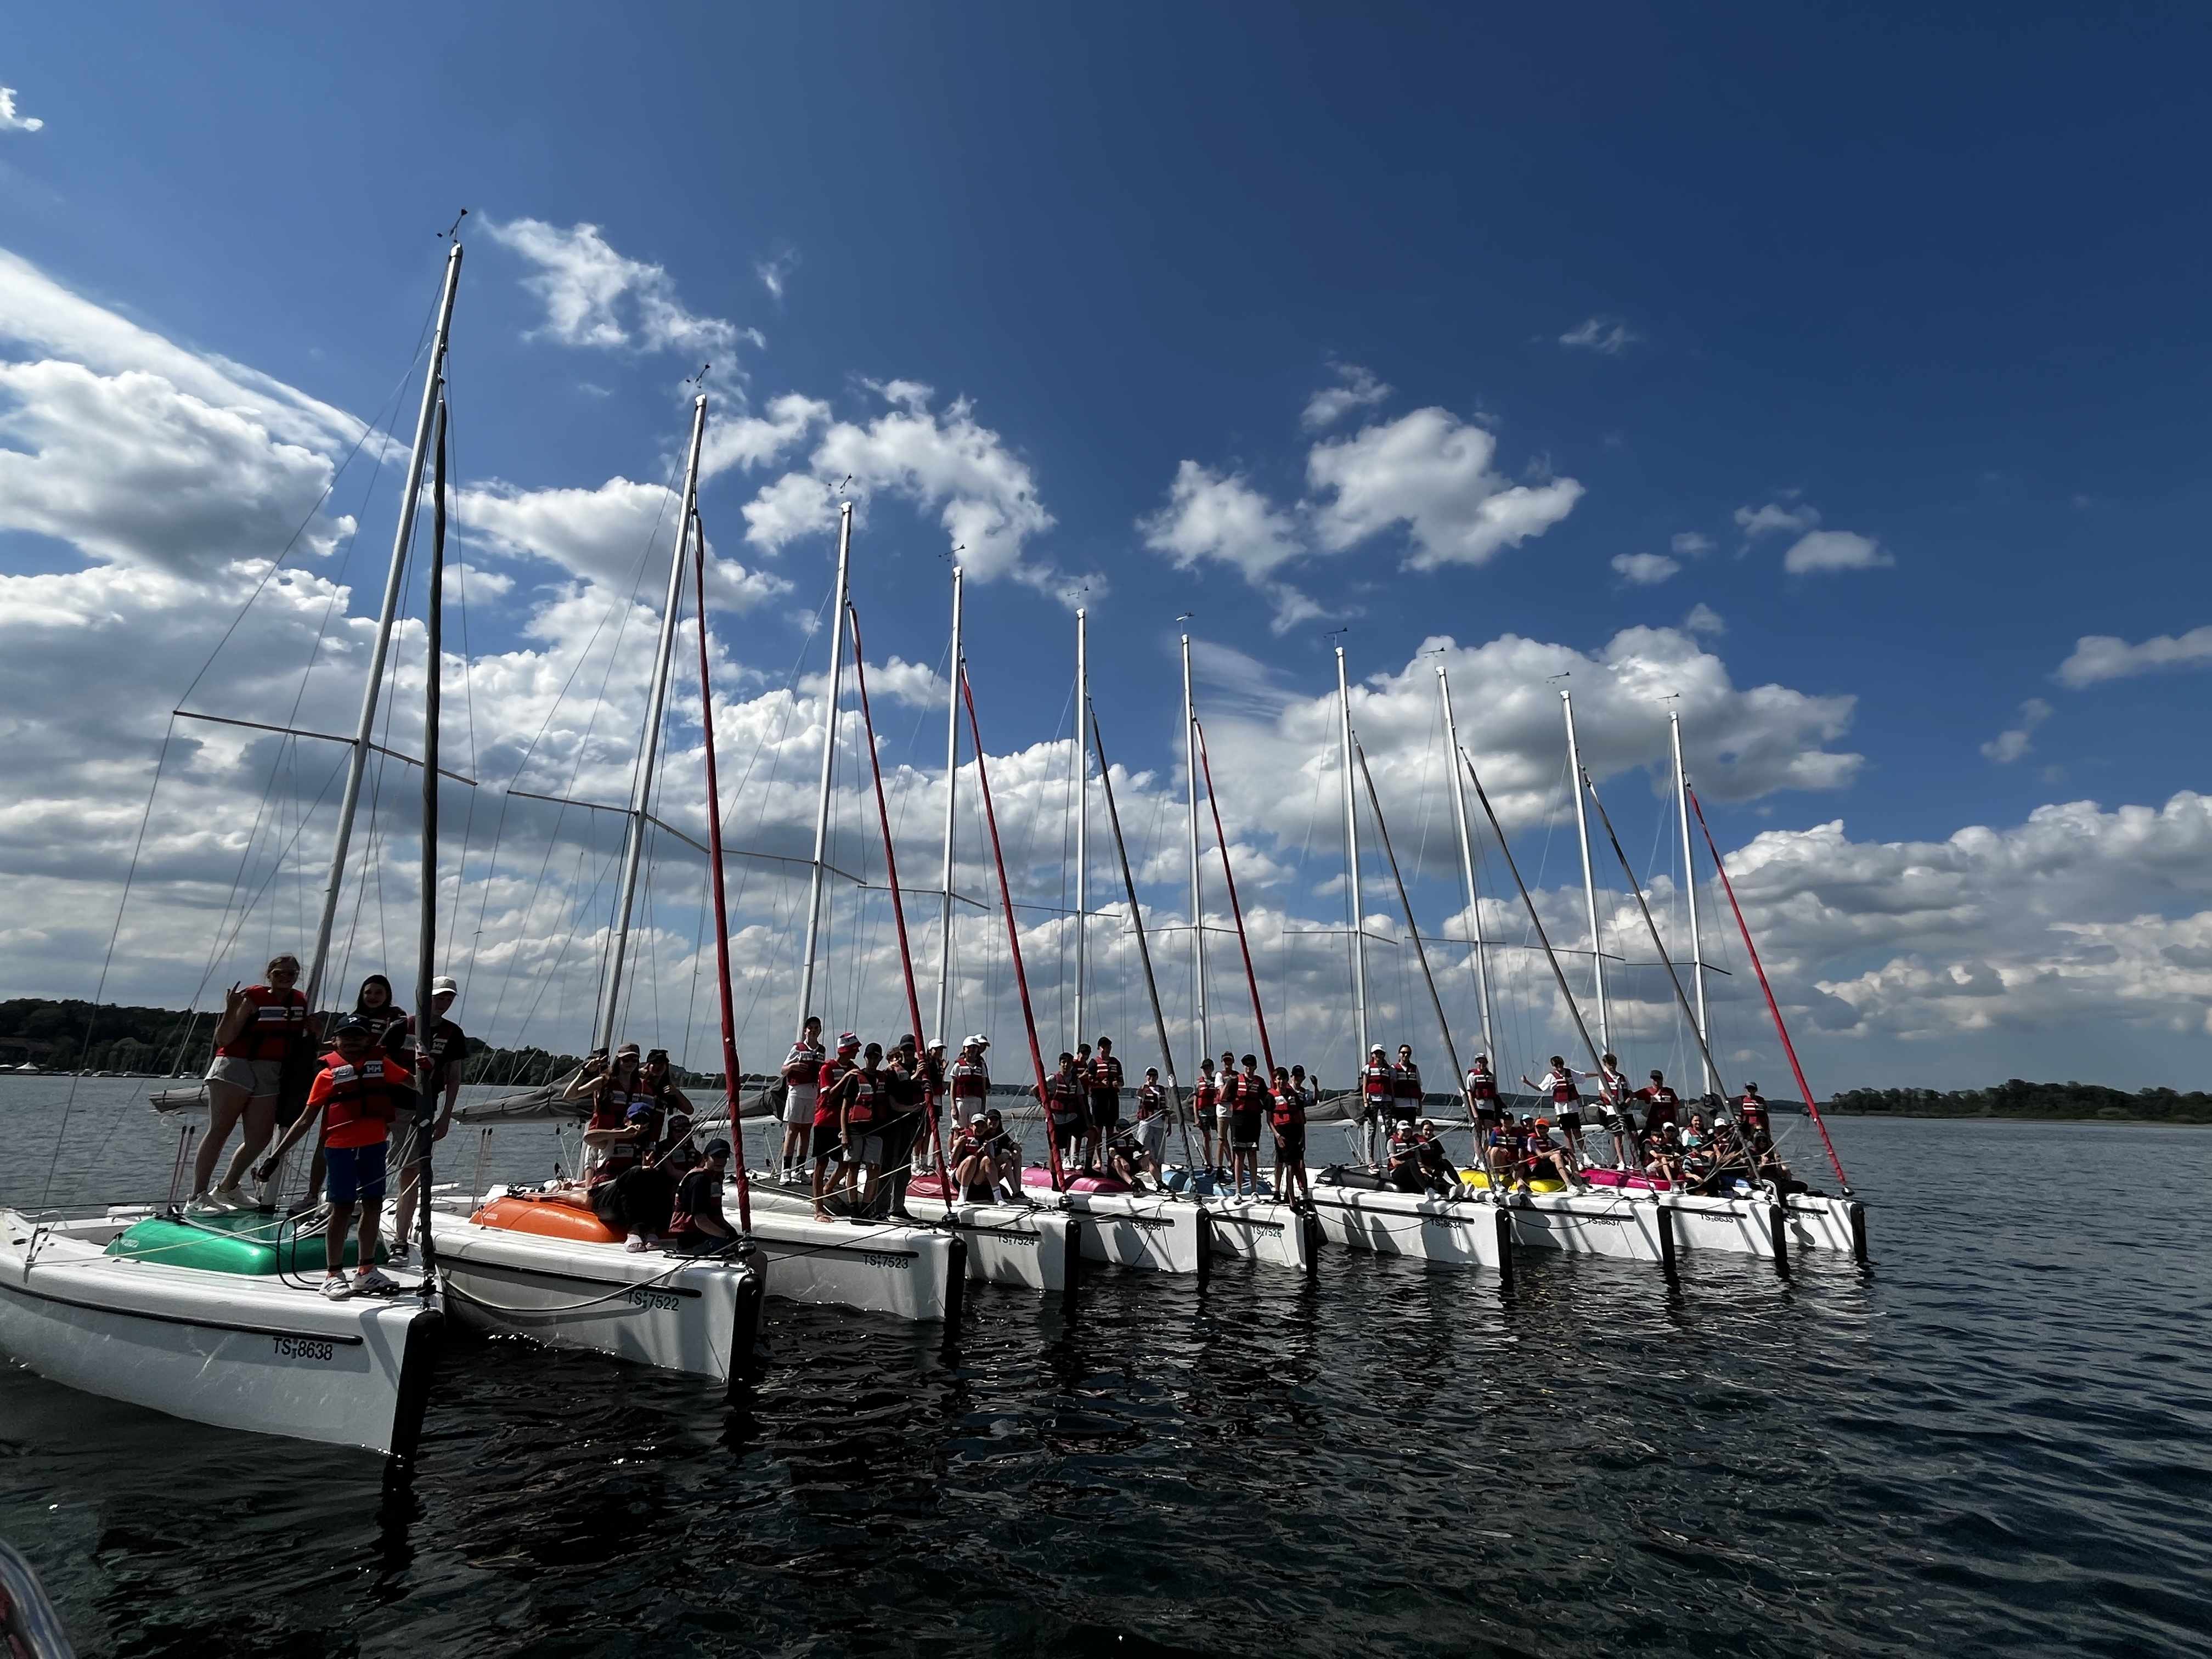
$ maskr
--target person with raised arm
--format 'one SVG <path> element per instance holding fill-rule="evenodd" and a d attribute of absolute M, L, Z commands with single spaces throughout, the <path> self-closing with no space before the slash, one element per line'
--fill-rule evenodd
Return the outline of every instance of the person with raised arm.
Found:
<path fill-rule="evenodd" d="M 394 1291 L 398 1285 L 376 1267 L 380 1210 L 387 1188 L 387 1135 L 397 1113 L 412 1109 L 413 1091 L 392 1086 L 399 1064 L 386 1058 L 366 1023 L 349 1014 L 341 1018 L 334 1034 L 335 1051 L 325 1056 L 308 1092 L 308 1108 L 289 1126 L 257 1176 L 265 1181 L 290 1146 L 320 1125 L 331 1208 L 325 1229 L 326 1274 L 319 1291 L 331 1300 Z M 356 1273 L 349 1281 L 344 1272 L 344 1251 L 357 1206 Z"/>
<path fill-rule="evenodd" d="M 1602 1056 L 1599 1077 L 1603 1129 L 1613 1143 L 1614 1168 L 1625 1173 L 1636 1169 L 1639 1161 L 1632 1158 L 1638 1131 L 1632 1104 L 1633 1093 L 1615 1054 L 1608 1053 Z"/>
<path fill-rule="evenodd" d="M 301 971 L 297 957 L 287 952 L 269 958 L 260 984 L 230 986 L 213 1036 L 214 1054 L 205 1078 L 210 1114 L 208 1130 L 195 1157 L 193 1189 L 185 1207 L 189 1213 L 256 1207 L 256 1200 L 241 1191 L 238 1184 L 275 1133 L 287 1062 L 298 1046 L 312 1041 L 306 997 L 296 987 Z M 242 1124 L 240 1144 L 212 1195 L 208 1189 L 216 1163 L 232 1130 Z"/>
<path fill-rule="evenodd" d="M 829 1059 L 822 1042 L 823 1022 L 818 1016 L 808 1015 L 780 1072 L 785 1096 L 781 1115 L 784 1132 L 777 1177 L 779 1186 L 799 1183 L 808 1158 L 822 1072 Z"/>
<path fill-rule="evenodd" d="M 1550 1057 L 1550 1068 L 1541 1080 L 1531 1081 L 1523 1073 L 1520 1079 L 1523 1085 L 1549 1097 L 1553 1103 L 1553 1116 L 1565 1138 L 1569 1158 L 1578 1170 L 1583 1161 L 1582 1101 L 1577 1080 L 1600 1074 L 1578 1072 L 1568 1066 L 1561 1055 Z"/>

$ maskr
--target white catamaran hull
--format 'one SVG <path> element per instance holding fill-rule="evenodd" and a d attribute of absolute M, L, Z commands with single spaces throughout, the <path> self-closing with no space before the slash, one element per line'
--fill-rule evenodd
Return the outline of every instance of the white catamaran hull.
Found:
<path fill-rule="evenodd" d="M 957 1324 L 967 1272 L 967 1247 L 959 1235 L 916 1225 L 814 1221 L 810 1214 L 791 1214 L 763 1206 L 753 1211 L 753 1239 L 769 1263 L 769 1294 L 782 1299 L 880 1313 L 915 1322 Z"/>
<path fill-rule="evenodd" d="M 1510 1274 L 1510 1221 L 1498 1207 L 1468 1198 L 1434 1198 L 1425 1194 L 1345 1187 L 1322 1179 L 1320 1170 L 1309 1176 L 1314 1207 L 1323 1236 L 1332 1243 L 1456 1265 L 1480 1267 Z"/>
<path fill-rule="evenodd" d="M 676 1257 L 658 1252 L 629 1253 L 621 1244 L 560 1239 L 480 1224 L 460 1215 L 433 1212 L 433 1237 L 453 1316 L 472 1328 L 726 1382 L 746 1370 L 762 1335 L 763 1280 L 772 1276 L 759 1264 Z"/>
<path fill-rule="evenodd" d="M 406 1455 L 418 1439 L 442 1316 L 409 1288 L 400 1297 L 325 1301 L 312 1279 L 221 1273 L 104 1255 L 106 1244 L 149 1212 L 141 1209 L 41 1224 L 15 1211 L 0 1211 L 0 1351 L 60 1384 L 209 1425 Z"/>
<path fill-rule="evenodd" d="M 1212 1250 L 1211 1221 L 1205 1209 L 1194 1201 L 1152 1194 L 1061 1193 L 1033 1187 L 1026 1189 L 1040 1204 L 1057 1206 L 1084 1218 L 1080 1246 L 1086 1261 L 1170 1273 L 1205 1275 Z"/>
<path fill-rule="evenodd" d="M 1083 1218 L 1067 1211 L 1035 1206 L 955 1202 L 948 1219 L 943 1200 L 912 1194 L 907 1205 L 915 1225 L 933 1230 L 948 1227 L 964 1242 L 969 1279 L 1064 1296 L 1079 1279 Z M 811 1218 L 813 1200 L 808 1190 L 779 1187 L 770 1176 L 755 1175 L 750 1200 L 757 1224 L 764 1215 Z"/>
<path fill-rule="evenodd" d="M 1308 1217 L 1289 1204 L 1265 1199 L 1206 1195 L 1197 1200 L 1207 1214 L 1212 1254 L 1228 1258 L 1249 1260 L 1298 1272 L 1309 1272 L 1315 1267 L 1315 1231 Z"/>

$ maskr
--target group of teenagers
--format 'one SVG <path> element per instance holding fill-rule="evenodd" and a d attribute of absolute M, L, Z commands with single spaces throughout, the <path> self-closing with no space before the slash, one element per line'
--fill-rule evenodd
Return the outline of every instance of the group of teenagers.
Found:
<path fill-rule="evenodd" d="M 398 1286 L 379 1266 L 383 1203 L 392 1195 L 392 1233 L 385 1260 L 407 1261 L 422 1162 L 449 1128 L 467 1052 L 465 1033 L 447 1016 L 459 993 L 455 980 L 434 978 L 427 1042 L 416 1018 L 397 1005 L 388 978 L 374 973 L 362 981 L 352 1008 L 315 1014 L 301 987 L 298 957 L 283 952 L 268 960 L 260 983 L 230 986 L 213 1035 L 214 1053 L 205 1079 L 210 1125 L 197 1153 L 185 1215 L 274 1208 L 264 1197 L 285 1154 L 311 1135 L 314 1139 L 306 1196 L 289 1208 L 303 1226 L 325 1206 L 325 1274 L 320 1292 L 331 1299 L 392 1292 Z M 240 1137 L 218 1182 L 215 1169 L 234 1129 Z M 343 1259 L 349 1237 L 356 1244 L 356 1272 L 348 1276 Z M 257 1192 L 240 1188 L 250 1174 Z"/>
<path fill-rule="evenodd" d="M 1705 1094 L 1685 1116 L 1686 1103 L 1656 1068 L 1643 1086 L 1632 1086 L 1615 1054 L 1607 1053 L 1597 1072 L 1579 1072 L 1554 1054 L 1542 1079 L 1519 1080 L 1552 1104 L 1548 1115 L 1509 1111 L 1486 1054 L 1477 1055 L 1462 1084 L 1488 1178 L 1494 1188 L 1528 1188 L 1535 1179 L 1556 1179 L 1570 1188 L 1585 1188 L 1592 1160 L 1585 1137 L 1583 1080 L 1600 1085 L 1589 1112 L 1610 1145 L 1612 1170 L 1642 1176 L 1692 1193 L 1719 1193 L 1740 1180 L 1771 1184 L 1783 1192 L 1804 1190 L 1775 1149 L 1767 1103 L 1752 1081 L 1733 1107 L 1718 1094 Z M 1380 1044 L 1372 1048 L 1362 1077 L 1363 1115 L 1371 1130 L 1388 1130 L 1387 1151 L 1376 1162 L 1394 1186 L 1410 1190 L 1438 1190 L 1459 1184 L 1460 1174 L 1443 1152 L 1433 1124 L 1420 1116 L 1419 1075 L 1407 1046 L 1394 1066 Z"/>
<path fill-rule="evenodd" d="M 708 1254 L 731 1247 L 738 1236 L 724 1214 L 722 1191 L 732 1151 L 726 1139 L 697 1139 L 693 1104 L 676 1082 L 668 1052 L 658 1048 L 642 1052 L 635 1042 L 612 1050 L 594 1049 L 562 1094 L 563 1102 L 587 1103 L 590 1109 L 582 1136 L 587 1159 L 578 1197 L 635 1252 L 659 1248 L 686 1254 Z"/>

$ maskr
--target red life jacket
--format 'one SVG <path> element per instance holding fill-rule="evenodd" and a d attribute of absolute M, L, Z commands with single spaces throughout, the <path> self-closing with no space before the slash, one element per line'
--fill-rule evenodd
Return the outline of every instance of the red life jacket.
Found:
<path fill-rule="evenodd" d="M 1211 1073 L 1201 1073 L 1200 1080 L 1194 1087 L 1193 1098 L 1194 1110 L 1201 1115 L 1215 1108 L 1220 1097 L 1218 1086 Z"/>
<path fill-rule="evenodd" d="M 1765 1129 L 1767 1123 L 1767 1111 L 1765 1100 L 1755 1094 L 1747 1093 L 1738 1103 L 1739 1115 L 1747 1129 Z"/>
<path fill-rule="evenodd" d="M 1676 1121 L 1680 1098 L 1679 1095 L 1670 1088 L 1662 1085 L 1656 1088 L 1648 1087 L 1638 1091 L 1638 1097 L 1648 1102 L 1647 1127 L 1656 1130 Z"/>
<path fill-rule="evenodd" d="M 1377 1064 L 1371 1061 L 1363 1069 L 1362 1079 L 1363 1094 L 1371 1104 L 1395 1099 L 1396 1091 L 1394 1068 L 1386 1063 Z"/>
<path fill-rule="evenodd" d="M 638 1097 L 628 1091 L 608 1086 L 600 1096 L 586 1130 L 628 1130 L 623 1139 L 599 1147 L 600 1159 L 589 1174 L 588 1180 L 594 1186 L 626 1172 L 638 1163 L 652 1130 L 648 1120 L 632 1121 L 627 1115 L 629 1105 Z"/>
<path fill-rule="evenodd" d="M 1285 1130 L 1304 1124 L 1305 1117 L 1303 1097 L 1297 1085 L 1293 1085 L 1285 1089 L 1272 1091 L 1272 1103 L 1269 1113 L 1272 1127 L 1278 1130 Z"/>
<path fill-rule="evenodd" d="M 322 1070 L 310 1089 L 310 1105 L 320 1104 L 325 1110 L 324 1140 L 327 1147 L 343 1148 L 382 1143 L 397 1110 L 382 1056 L 366 1058 L 357 1066 L 335 1051 L 324 1058 Z"/>
<path fill-rule="evenodd" d="M 1574 1076 L 1571 1071 L 1562 1070 L 1548 1073 L 1546 1082 L 1550 1090 L 1553 1103 L 1559 1107 L 1579 1107 L 1580 1097 Z"/>
<path fill-rule="evenodd" d="M 1147 1083 L 1139 1086 L 1137 1103 L 1138 1116 L 1140 1120 L 1146 1120 L 1164 1115 L 1167 1109 L 1167 1097 L 1165 1090 L 1157 1083 Z"/>
<path fill-rule="evenodd" d="M 1478 1101 L 1495 1101 L 1498 1097 L 1494 1073 L 1488 1071 L 1475 1071 L 1471 1069 L 1466 1080 L 1470 1097 Z"/>
<path fill-rule="evenodd" d="M 848 1125 L 864 1129 L 876 1120 L 878 1113 L 878 1100 L 882 1087 L 881 1073 L 872 1073 L 863 1069 L 854 1073 L 854 1088 L 850 1092 L 844 1110 L 844 1119 Z"/>
<path fill-rule="evenodd" d="M 988 1096 L 990 1085 L 987 1065 L 981 1060 L 971 1061 L 963 1059 L 956 1061 L 951 1070 L 951 1095 L 956 1101 L 968 1099 L 980 1101 Z"/>
<path fill-rule="evenodd" d="M 295 1039 L 306 1031 L 307 999 L 300 990 L 280 993 L 264 985 L 255 985 L 243 993 L 254 1009 L 253 1016 L 237 1036 L 216 1048 L 218 1057 L 263 1060 L 283 1060 Z"/>
<path fill-rule="evenodd" d="M 1423 1093 L 1422 1084 L 1418 1066 L 1414 1062 L 1408 1061 L 1393 1067 L 1393 1090 L 1395 1098 L 1401 1101 L 1410 1100 L 1418 1105 Z"/>
<path fill-rule="evenodd" d="M 1051 1121 L 1056 1125 L 1068 1125 L 1082 1120 L 1082 1085 L 1080 1077 L 1055 1072 L 1045 1083 L 1045 1103 Z"/>
<path fill-rule="evenodd" d="M 1088 1086 L 1092 1093 L 1118 1095 L 1125 1085 L 1125 1074 L 1119 1057 L 1109 1054 L 1091 1060 L 1089 1069 Z"/>
<path fill-rule="evenodd" d="M 838 1122 L 837 1109 L 828 1102 L 831 1091 L 840 1079 L 854 1069 L 853 1062 L 842 1057 L 823 1062 L 818 1075 L 813 1122 L 816 1127 L 836 1126 Z"/>

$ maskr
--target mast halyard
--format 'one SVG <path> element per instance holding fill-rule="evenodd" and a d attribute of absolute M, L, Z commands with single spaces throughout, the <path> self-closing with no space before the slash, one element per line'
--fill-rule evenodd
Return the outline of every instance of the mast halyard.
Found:
<path fill-rule="evenodd" d="M 360 716 L 352 744 L 327 879 L 304 992 L 311 1012 L 314 1008 L 328 962 L 343 872 L 375 732 L 375 723 L 392 635 L 404 586 L 404 574 L 434 416 L 441 405 L 450 325 L 462 260 L 462 246 L 457 240 L 450 246 L 422 399 L 415 434 Z"/>
<path fill-rule="evenodd" d="M 434 1007 L 438 880 L 439 763 L 442 667 L 442 582 L 447 524 L 447 409 L 442 394 L 438 399 L 432 509 L 431 554 L 426 574 L 426 669 L 421 818 L 421 883 L 416 987 L 416 1054 L 425 1059 L 434 1054 L 438 1017 Z M 421 1297 L 426 1305 L 434 1298 L 438 1276 L 430 1200 L 435 1101 L 431 1085 L 437 1073 L 418 1074 L 413 1081 L 416 1093 L 414 1189 L 418 1197 L 416 1215 L 422 1267 Z M 364 1253 L 363 1269 L 371 1266 Z"/>
<path fill-rule="evenodd" d="M 946 750 L 946 784 L 939 959 L 933 1036 L 954 1053 L 949 1026 L 957 817 L 956 811 L 962 653 L 963 569 L 955 564 L 952 573 L 952 597 Z"/>
<path fill-rule="evenodd" d="M 1212 1050 L 1207 1008 L 1205 939 L 1202 899 L 1202 865 L 1200 857 L 1198 808 L 1199 766 L 1192 677 L 1191 637 L 1186 633 L 1182 637 L 1182 659 L 1188 793 L 1188 847 L 1190 877 L 1191 925 L 1193 945 L 1193 1006 L 1200 1057 L 1210 1058 Z"/>
<path fill-rule="evenodd" d="M 849 602 L 849 563 L 852 527 L 852 502 L 842 503 L 838 561 L 833 607 L 832 652 L 827 687 L 823 755 L 818 789 L 817 820 L 810 883 L 809 904 L 798 1008 L 792 1026 L 798 1031 L 811 1012 L 817 956 L 836 743 L 846 609 Z"/>
<path fill-rule="evenodd" d="M 686 563 L 686 539 L 696 504 L 696 492 L 708 400 L 704 392 L 696 396 L 674 546 L 626 840 L 623 872 L 597 1043 L 612 1048 L 622 996 L 627 944 L 643 855 L 663 714 L 673 664 L 677 621 Z"/>
<path fill-rule="evenodd" d="M 1347 879 L 1352 926 L 1351 950 L 1354 1003 L 1355 1031 L 1358 1050 L 1352 1066 L 1355 1074 L 1366 1065 L 1370 1055 L 1363 914 L 1360 893 L 1358 843 L 1353 778 L 1352 738 L 1345 652 L 1341 645 L 1335 648 L 1340 705 Z"/>
<path fill-rule="evenodd" d="M 1088 703 L 1087 678 L 1087 609 L 1076 609 L 1076 676 L 1074 722 L 1076 727 L 1074 979 L 1073 1030 L 1069 1048 L 1073 1048 L 1085 1040 L 1088 846 L 1088 782 L 1091 733 L 1085 716 Z"/>
<path fill-rule="evenodd" d="M 1703 962 L 1686 769 L 1683 756 L 1679 712 L 1670 710 L 1669 721 L 1683 857 L 1682 878 L 1687 913 L 1695 1005 L 1694 1026 L 1699 1040 L 1701 1057 L 1709 1054 L 1705 972 Z M 1718 1078 L 1709 1059 L 1700 1059 L 1705 1067 L 1705 1093 L 1711 1094 L 1719 1088 Z"/>
<path fill-rule="evenodd" d="M 1583 778 L 1572 710 L 1571 690 L 1562 689 L 1559 693 L 1565 712 L 1571 785 L 1573 788 L 1580 848 L 1584 880 L 1593 976 L 1594 1000 L 1598 1018 L 1600 1041 L 1604 1052 L 1612 1053 L 1608 1002 L 1604 970 L 1601 932 L 1587 818 L 1582 792 Z"/>
<path fill-rule="evenodd" d="M 1387 826 L 1364 750 L 1356 750 L 1359 769 L 1378 833 L 1401 902 L 1421 974 L 1429 994 L 1455 1079 L 1455 1085 L 1473 1116 L 1474 1101 L 1467 1096 L 1465 1076 L 1431 969 L 1409 896 L 1388 834 Z"/>
<path fill-rule="evenodd" d="M 1446 669 L 1441 665 L 1437 668 L 1447 738 L 1447 766 L 1468 901 L 1472 947 L 1470 959 L 1475 978 L 1485 1048 L 1494 1070 L 1498 1065 L 1485 939 L 1482 930 L 1472 838 L 1462 785 L 1454 762 L 1460 750 Z"/>

